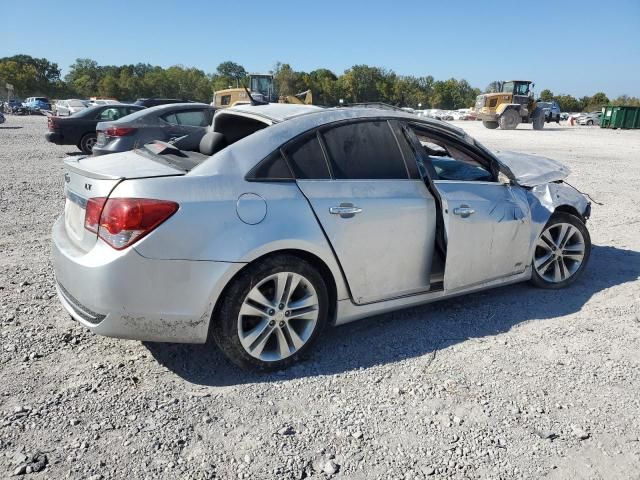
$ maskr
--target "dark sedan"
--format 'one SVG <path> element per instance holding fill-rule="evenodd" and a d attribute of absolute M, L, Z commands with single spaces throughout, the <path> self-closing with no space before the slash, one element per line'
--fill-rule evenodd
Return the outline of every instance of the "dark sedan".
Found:
<path fill-rule="evenodd" d="M 90 155 L 96 142 L 96 127 L 99 122 L 117 120 L 130 114 L 146 108 L 141 106 L 130 104 L 112 104 L 110 105 L 97 105 L 76 113 L 68 117 L 62 117 L 52 116 L 48 118 L 48 127 L 49 131 L 45 136 L 48 141 L 60 145 L 75 145 L 83 152 Z"/>
<path fill-rule="evenodd" d="M 97 126 L 97 142 L 93 150 L 93 155 L 100 155 L 131 150 L 154 140 L 167 142 L 180 138 L 179 148 L 186 150 L 196 150 L 202 137 L 211 123 L 215 109 L 207 104 L 197 103 L 179 103 L 152 107 L 115 121 L 108 121 L 100 122 Z"/>

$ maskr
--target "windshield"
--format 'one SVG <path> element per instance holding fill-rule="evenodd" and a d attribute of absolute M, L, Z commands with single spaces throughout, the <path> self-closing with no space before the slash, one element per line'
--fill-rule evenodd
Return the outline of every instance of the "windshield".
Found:
<path fill-rule="evenodd" d="M 511 93 L 513 90 L 514 86 L 514 82 L 504 82 L 502 86 L 502 92 L 507 92 Z"/>
<path fill-rule="evenodd" d="M 538 106 L 540 106 L 542 108 L 551 108 L 552 106 L 553 105 L 549 102 L 538 102 Z"/>

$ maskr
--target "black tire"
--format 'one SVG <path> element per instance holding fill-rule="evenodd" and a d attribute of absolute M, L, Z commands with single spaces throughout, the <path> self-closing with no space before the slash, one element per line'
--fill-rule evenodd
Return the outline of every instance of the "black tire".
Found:
<path fill-rule="evenodd" d="M 544 120 L 545 116 L 543 110 L 539 108 L 536 108 L 532 114 L 531 118 L 531 122 L 534 130 L 542 130 L 544 127 Z"/>
<path fill-rule="evenodd" d="M 594 123 L 593 120 L 588 120 L 586 123 L 586 125 L 591 126 L 593 126 Z"/>
<path fill-rule="evenodd" d="M 81 139 L 77 147 L 84 153 L 88 155 L 92 155 L 92 149 L 96 142 L 97 138 L 95 133 L 86 133 Z"/>
<path fill-rule="evenodd" d="M 265 372 L 284 369 L 304 358 L 312 347 L 327 324 L 329 296 L 326 285 L 321 274 L 308 262 L 294 255 L 284 254 L 271 257 L 249 266 L 233 279 L 223 293 L 221 302 L 216 309 L 211 320 L 210 335 L 225 355 L 235 364 L 244 369 Z M 314 289 L 318 299 L 318 316 L 313 331 L 304 345 L 294 353 L 283 359 L 272 361 L 265 361 L 250 355 L 241 343 L 238 330 L 240 310 L 250 291 L 262 281 L 270 276 L 282 272 L 291 272 L 301 275 L 310 282 Z"/>
<path fill-rule="evenodd" d="M 531 283 L 536 287 L 548 289 L 559 289 L 567 287 L 576 281 L 584 271 L 590 257 L 591 249 L 591 242 L 589 233 L 583 221 L 574 215 L 563 212 L 555 212 L 548 221 L 541 233 L 545 232 L 549 229 L 561 224 L 569 224 L 576 228 L 582 236 L 584 243 L 584 251 L 583 258 L 578 268 L 565 279 L 558 282 L 550 281 L 539 274 L 535 264 L 538 247 L 534 248 L 534 257 L 531 264 L 532 272 Z"/>
<path fill-rule="evenodd" d="M 490 121 L 482 121 L 484 127 L 488 129 L 494 129 L 498 128 L 499 125 L 498 122 Z"/>
<path fill-rule="evenodd" d="M 511 130 L 516 128 L 520 122 L 521 118 L 519 114 L 516 110 L 512 109 L 508 109 L 500 116 L 499 121 L 500 128 L 504 130 Z"/>

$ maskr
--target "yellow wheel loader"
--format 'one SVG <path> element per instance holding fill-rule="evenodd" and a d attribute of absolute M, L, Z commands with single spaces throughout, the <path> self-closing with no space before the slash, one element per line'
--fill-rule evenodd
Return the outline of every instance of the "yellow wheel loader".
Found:
<path fill-rule="evenodd" d="M 536 86 L 530 81 L 513 80 L 502 82 L 498 93 L 482 94 L 477 97 L 474 109 L 478 119 L 482 120 L 484 127 L 491 129 L 500 128 L 504 130 L 514 129 L 521 123 L 531 123 L 536 131 L 543 129 L 545 117 L 543 109 L 538 107 L 530 87 Z"/>

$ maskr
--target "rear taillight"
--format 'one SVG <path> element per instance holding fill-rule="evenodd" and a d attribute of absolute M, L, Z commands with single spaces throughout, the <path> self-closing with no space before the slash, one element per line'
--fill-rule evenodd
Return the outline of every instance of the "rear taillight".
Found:
<path fill-rule="evenodd" d="M 106 129 L 105 133 L 107 136 L 114 137 L 118 137 L 127 136 L 133 133 L 137 130 L 136 128 L 126 127 L 110 127 Z"/>
<path fill-rule="evenodd" d="M 175 213 L 179 206 L 176 202 L 150 199 L 130 198 L 93 198 L 88 201 L 85 218 L 85 228 L 93 232 L 97 232 L 99 237 L 115 249 L 120 250 L 131 245 L 152 231 Z M 98 216 L 97 229 L 95 219 L 99 210 Z"/>
<path fill-rule="evenodd" d="M 101 214 L 107 199 L 106 197 L 95 197 L 89 199 L 86 206 L 85 215 L 84 227 L 88 230 L 94 233 L 98 232 L 99 223 Z"/>
<path fill-rule="evenodd" d="M 50 116 L 49 116 L 47 120 L 48 122 L 48 130 L 49 130 L 53 131 L 55 128 L 55 124 L 54 117 Z"/>

